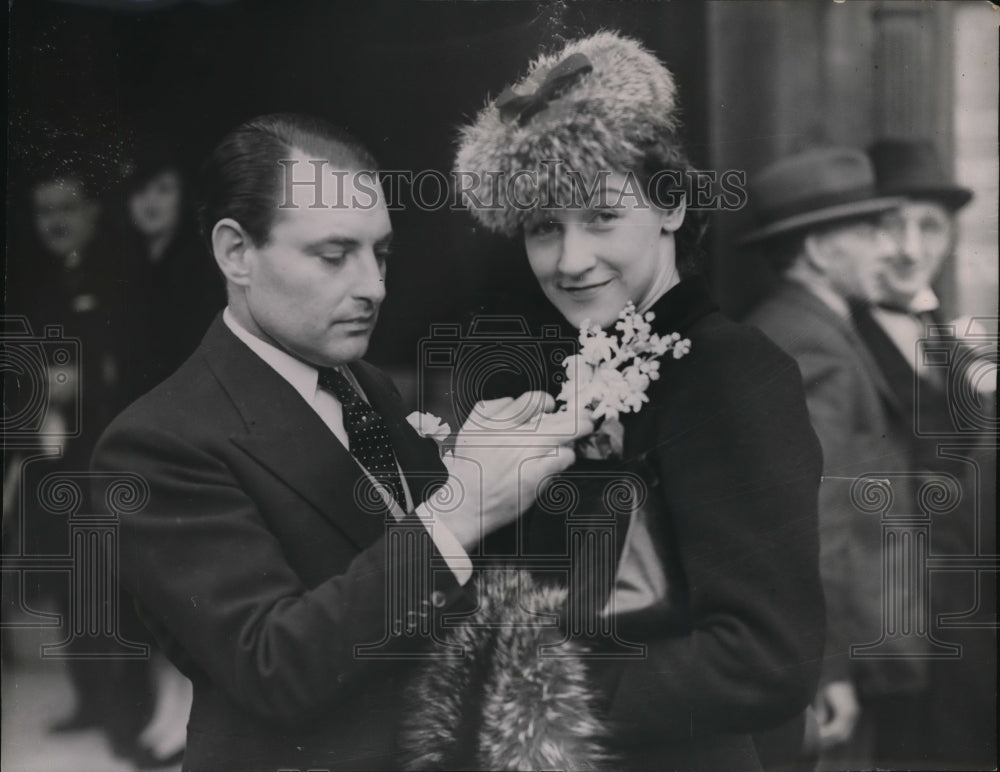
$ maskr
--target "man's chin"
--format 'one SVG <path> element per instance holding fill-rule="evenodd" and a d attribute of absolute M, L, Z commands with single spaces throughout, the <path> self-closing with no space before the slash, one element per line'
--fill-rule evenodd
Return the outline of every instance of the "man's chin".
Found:
<path fill-rule="evenodd" d="M 912 285 L 908 284 L 903 285 L 897 284 L 885 290 L 882 294 L 887 302 L 896 305 L 905 307 L 913 300 L 923 286 L 923 283 L 913 283 Z"/>
<path fill-rule="evenodd" d="M 65 259 L 75 251 L 74 244 L 67 242 L 47 242 L 42 245 L 46 251 L 56 257 Z"/>
<path fill-rule="evenodd" d="M 326 348 L 315 359 L 324 366 L 336 366 L 353 362 L 363 358 L 367 352 L 369 345 L 369 335 L 355 339 L 342 340 Z"/>

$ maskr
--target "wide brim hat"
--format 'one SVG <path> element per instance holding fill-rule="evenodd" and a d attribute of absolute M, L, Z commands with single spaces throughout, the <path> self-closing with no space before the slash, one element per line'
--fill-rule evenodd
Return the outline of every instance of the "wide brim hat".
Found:
<path fill-rule="evenodd" d="M 737 240 L 738 247 L 753 244 L 779 236 L 800 232 L 817 226 L 872 216 L 895 208 L 902 203 L 901 197 L 880 195 L 876 189 L 874 171 L 868 158 L 862 151 L 850 148 L 815 148 L 780 160 L 765 168 L 751 180 L 748 193 L 750 203 L 756 215 L 757 226 Z"/>
<path fill-rule="evenodd" d="M 638 42 L 612 31 L 606 31 L 570 42 L 556 53 L 543 55 L 531 63 L 525 76 L 489 101 L 470 124 L 461 128 L 454 170 L 463 201 L 478 222 L 493 231 L 513 236 L 537 207 L 532 202 L 552 202 L 554 206 L 576 201 L 581 181 L 588 186 L 602 174 L 635 170 L 642 162 L 648 149 L 655 144 L 670 146 L 678 126 L 675 82 L 667 68 Z M 683 154 L 677 142 L 678 164 Z"/>
<path fill-rule="evenodd" d="M 974 195 L 970 189 L 957 185 L 945 171 L 932 143 L 927 140 L 882 139 L 876 142 L 869 148 L 868 153 L 874 168 L 877 189 L 881 194 L 933 200 L 954 211 L 966 205 Z"/>

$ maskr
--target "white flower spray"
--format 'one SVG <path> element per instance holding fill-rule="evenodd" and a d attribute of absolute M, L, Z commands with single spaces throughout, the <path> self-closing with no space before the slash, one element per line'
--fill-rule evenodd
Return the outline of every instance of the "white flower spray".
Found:
<path fill-rule="evenodd" d="M 582 323 L 579 334 L 580 352 L 564 359 L 566 378 L 557 397 L 562 410 L 586 409 L 599 428 L 592 434 L 576 443 L 577 452 L 587 458 L 608 458 L 622 454 L 623 430 L 618 419 L 620 414 L 638 412 L 648 400 L 646 393 L 651 382 L 659 378 L 660 358 L 670 351 L 674 359 L 680 359 L 691 351 L 691 342 L 676 332 L 664 336 L 651 332 L 651 323 L 655 317 L 653 312 L 637 313 L 633 303 L 629 302 L 619 315 L 614 329 L 619 333 L 610 335 L 587 320 Z M 433 438 L 441 448 L 446 465 L 453 460 L 453 452 L 443 450 L 451 435 L 451 427 L 437 416 L 427 413 L 413 412 L 406 419 L 420 436 Z"/>
<path fill-rule="evenodd" d="M 692 342 L 675 332 L 664 336 L 651 332 L 651 323 L 655 317 L 653 312 L 637 313 L 634 304 L 630 302 L 619 315 L 615 327 L 619 334 L 610 335 L 587 320 L 582 323 L 579 334 L 580 352 L 565 359 L 566 379 L 557 398 L 567 410 L 585 409 L 600 426 L 598 431 L 577 443 L 577 450 L 589 458 L 605 458 L 622 453 L 622 430 L 618 419 L 620 414 L 638 412 L 648 400 L 646 393 L 651 382 L 659 378 L 660 358 L 669 351 L 678 360 L 690 352 Z"/>

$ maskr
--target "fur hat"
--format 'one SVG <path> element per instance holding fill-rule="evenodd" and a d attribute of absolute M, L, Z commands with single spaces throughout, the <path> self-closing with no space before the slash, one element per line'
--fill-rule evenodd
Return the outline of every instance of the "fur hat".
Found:
<path fill-rule="evenodd" d="M 580 182 L 589 187 L 601 172 L 636 171 L 651 147 L 660 146 L 660 153 L 680 169 L 688 169 L 675 135 L 678 125 L 675 82 L 669 70 L 636 41 L 614 32 L 606 31 L 567 44 L 559 53 L 539 57 L 530 66 L 526 76 L 484 107 L 472 124 L 461 129 L 454 172 L 464 200 L 476 220 L 493 231 L 513 236 L 540 202 L 563 204 L 580 200 Z"/>

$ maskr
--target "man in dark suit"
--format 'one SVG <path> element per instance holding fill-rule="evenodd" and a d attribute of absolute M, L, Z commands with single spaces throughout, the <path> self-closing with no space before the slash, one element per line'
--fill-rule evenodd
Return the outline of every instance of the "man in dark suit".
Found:
<path fill-rule="evenodd" d="M 464 604 L 471 565 L 467 552 L 484 534 L 512 521 L 532 502 L 540 480 L 573 462 L 572 441 L 593 427 L 553 408 L 552 399 L 538 394 L 479 406 L 495 423 L 507 407 L 510 428 L 537 418 L 538 438 L 461 451 L 466 465 L 480 471 L 455 480 L 457 464 L 442 466 L 434 441 L 421 437 L 408 425 L 399 395 L 386 375 L 362 361 L 383 298 L 391 228 L 370 155 L 356 141 L 322 122 L 298 115 L 273 115 L 248 121 L 222 140 L 205 167 L 201 223 L 227 284 L 228 308 L 213 323 L 198 350 L 176 373 L 114 420 L 94 454 L 95 469 L 138 473 L 149 483 L 149 504 L 121 521 L 120 575 L 164 649 L 195 685 L 184 770 L 385 769 L 399 766 L 393 753 L 403 687 L 418 655 L 435 653 L 432 636 L 441 614 Z M 431 495 L 445 484 L 463 493 L 452 505 L 436 507 Z M 440 557 L 449 569 L 431 570 Z"/>
<path fill-rule="evenodd" d="M 869 149 L 880 193 L 905 197 L 899 208 L 884 215 L 884 222 L 897 246 L 883 273 L 883 295 L 873 304 L 855 307 L 854 326 L 910 419 L 907 436 L 912 446 L 914 468 L 926 476 L 946 475 L 959 484 L 959 502 L 931 524 L 931 553 L 940 560 L 960 561 L 996 555 L 995 484 L 995 434 L 983 430 L 995 424 L 995 350 L 984 328 L 979 334 L 970 318 L 945 324 L 933 286 L 957 242 L 957 212 L 972 200 L 972 192 L 949 177 L 930 141 L 882 139 Z M 945 570 L 931 573 L 930 628 L 936 639 L 963 647 L 957 656 L 931 660 L 929 689 L 904 708 L 925 739 L 926 768 L 934 769 L 957 765 L 970 768 L 996 767 L 996 571 Z M 972 408 L 977 422 L 956 421 L 956 411 Z M 886 757 L 901 756 L 905 748 L 888 748 Z M 984 371 L 994 373 L 992 383 L 980 377 Z"/>
<path fill-rule="evenodd" d="M 879 706 L 901 695 L 923 692 L 928 686 L 925 653 L 916 639 L 901 638 L 892 658 L 864 659 L 851 657 L 850 645 L 879 641 L 883 628 L 883 550 L 879 517 L 859 510 L 851 490 L 859 476 L 906 474 L 913 466 L 905 429 L 909 418 L 853 326 L 852 315 L 855 302 L 880 295 L 885 264 L 894 252 L 894 243 L 880 221 L 881 214 L 895 210 L 900 200 L 877 195 L 871 162 L 860 150 L 830 148 L 809 151 L 779 161 L 759 173 L 750 192 L 760 218 L 759 227 L 742 240 L 762 248 L 783 277 L 776 289 L 748 318 L 797 360 L 803 378 L 811 420 L 824 450 L 824 476 L 819 500 L 821 566 L 828 611 L 828 640 L 817 706 L 822 755 L 831 768 L 873 764 L 874 736 L 891 730 L 880 718 Z M 893 511 L 914 512 L 909 487 L 893 486 Z"/>
<path fill-rule="evenodd" d="M 44 512 L 33 493 L 42 476 L 85 471 L 99 435 L 122 406 L 121 372 L 124 358 L 118 332 L 123 319 L 122 263 L 103 217 L 98 173 L 79 160 L 83 155 L 76 146 L 64 146 L 33 169 L 29 200 L 36 245 L 13 249 L 7 279 L 7 313 L 24 314 L 38 333 L 47 325 L 58 325 L 65 337 L 79 339 L 81 360 L 67 362 L 49 375 L 55 388 L 49 392 L 46 435 L 62 436 L 60 457 L 38 467 L 30 467 L 21 494 L 27 515 L 21 536 L 32 554 L 68 554 L 70 541 L 66 521 Z M 115 754 L 141 765 L 154 755 L 141 740 L 142 731 L 153 712 L 154 698 L 150 668 L 145 660 L 96 658 L 82 640 L 74 640 L 65 666 L 74 692 L 69 712 L 55 718 L 48 728 L 54 733 L 99 730 Z M 29 604 L 54 602 L 61 613 L 69 615 L 72 603 L 65 576 L 57 572 L 33 572 L 25 588 Z M 134 641 L 144 634 L 140 623 L 127 607 L 119 619 L 123 636 Z M 79 434 L 69 429 L 79 420 Z M 16 469 L 22 461 L 7 458 Z M 82 412 L 79 419 L 74 418 L 77 406 Z"/>

